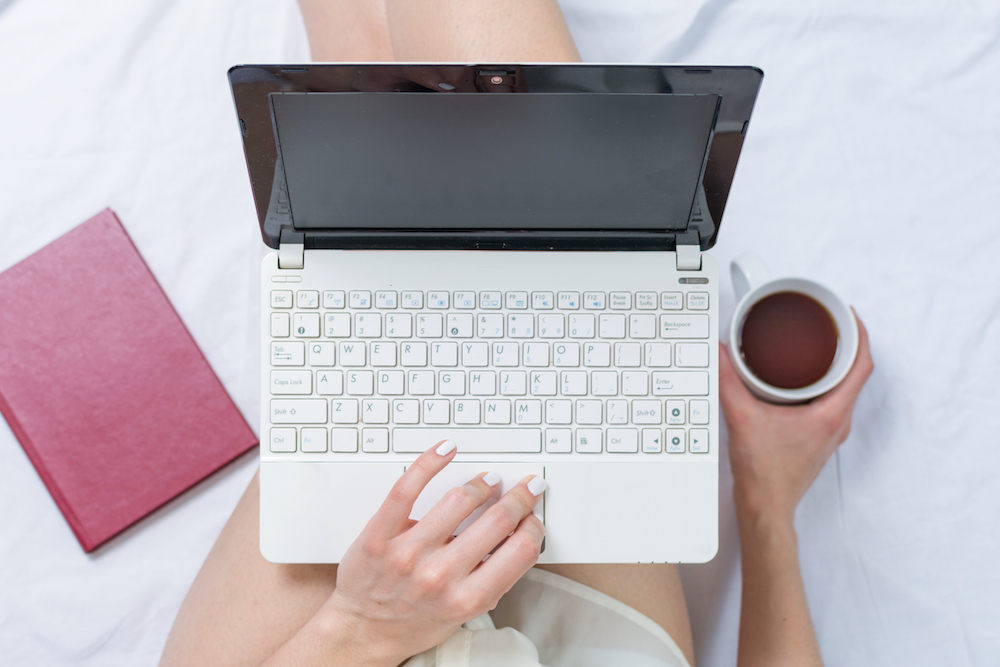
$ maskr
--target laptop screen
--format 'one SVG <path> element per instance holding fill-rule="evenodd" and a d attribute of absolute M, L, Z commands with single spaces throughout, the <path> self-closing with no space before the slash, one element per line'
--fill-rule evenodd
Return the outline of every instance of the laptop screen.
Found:
<path fill-rule="evenodd" d="M 270 93 L 273 118 L 296 228 L 504 229 L 686 229 L 721 99 L 715 94 L 534 93 L 530 94 L 348 93 Z"/>

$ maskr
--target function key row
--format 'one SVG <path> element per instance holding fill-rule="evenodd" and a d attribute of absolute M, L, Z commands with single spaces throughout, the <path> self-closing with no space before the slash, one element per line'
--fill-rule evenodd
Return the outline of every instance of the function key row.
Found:
<path fill-rule="evenodd" d="M 400 308 L 413 310 L 424 309 L 439 310 L 453 308 L 459 310 L 485 309 L 490 310 L 551 310 L 557 308 L 563 310 L 632 310 L 682 310 L 685 306 L 690 310 L 709 310 L 709 294 L 705 292 L 670 292 L 610 292 L 562 292 L 480 291 L 430 291 L 426 293 L 419 291 L 375 291 L 359 290 L 347 292 L 340 290 L 329 290 L 321 292 L 317 290 L 271 290 L 271 308 L 284 308 L 317 309 L 321 306 L 327 309 L 393 309 Z"/>

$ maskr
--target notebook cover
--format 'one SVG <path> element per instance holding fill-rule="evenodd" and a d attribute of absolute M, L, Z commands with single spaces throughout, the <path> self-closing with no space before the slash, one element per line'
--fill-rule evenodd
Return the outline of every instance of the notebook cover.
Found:
<path fill-rule="evenodd" d="M 79 541 L 88 552 L 253 447 L 258 440 L 218 380 L 113 212 L 107 209 L 0 275 L 0 409 Z"/>

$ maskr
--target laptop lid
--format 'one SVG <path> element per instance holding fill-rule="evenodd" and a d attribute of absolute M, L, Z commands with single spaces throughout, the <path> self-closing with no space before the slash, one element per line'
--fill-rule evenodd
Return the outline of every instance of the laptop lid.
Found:
<path fill-rule="evenodd" d="M 428 65 L 374 64 L 245 65 L 229 70 L 262 235 L 266 244 L 304 243 L 306 248 L 531 249 L 584 250 L 671 250 L 681 243 L 708 249 L 714 244 L 763 72 L 755 68 L 565 64 L 525 65 Z"/>

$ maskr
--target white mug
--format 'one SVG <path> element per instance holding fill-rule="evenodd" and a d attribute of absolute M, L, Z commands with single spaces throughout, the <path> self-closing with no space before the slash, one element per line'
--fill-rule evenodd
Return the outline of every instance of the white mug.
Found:
<path fill-rule="evenodd" d="M 829 391 L 842 381 L 853 365 L 858 351 L 859 335 L 857 323 L 851 310 L 844 301 L 828 288 L 816 282 L 801 278 L 785 278 L 771 279 L 769 271 L 761 258 L 752 252 L 745 252 L 731 262 L 731 272 L 737 299 L 737 305 L 730 325 L 729 346 L 730 357 L 738 374 L 753 394 L 771 403 L 790 404 L 806 402 Z M 750 308 L 764 298 L 773 294 L 786 291 L 797 292 L 808 296 L 821 303 L 833 317 L 838 331 L 838 345 L 834 360 L 826 374 L 818 381 L 805 387 L 794 389 L 779 388 L 766 383 L 754 375 L 747 365 L 740 351 L 740 338 L 743 322 Z"/>

